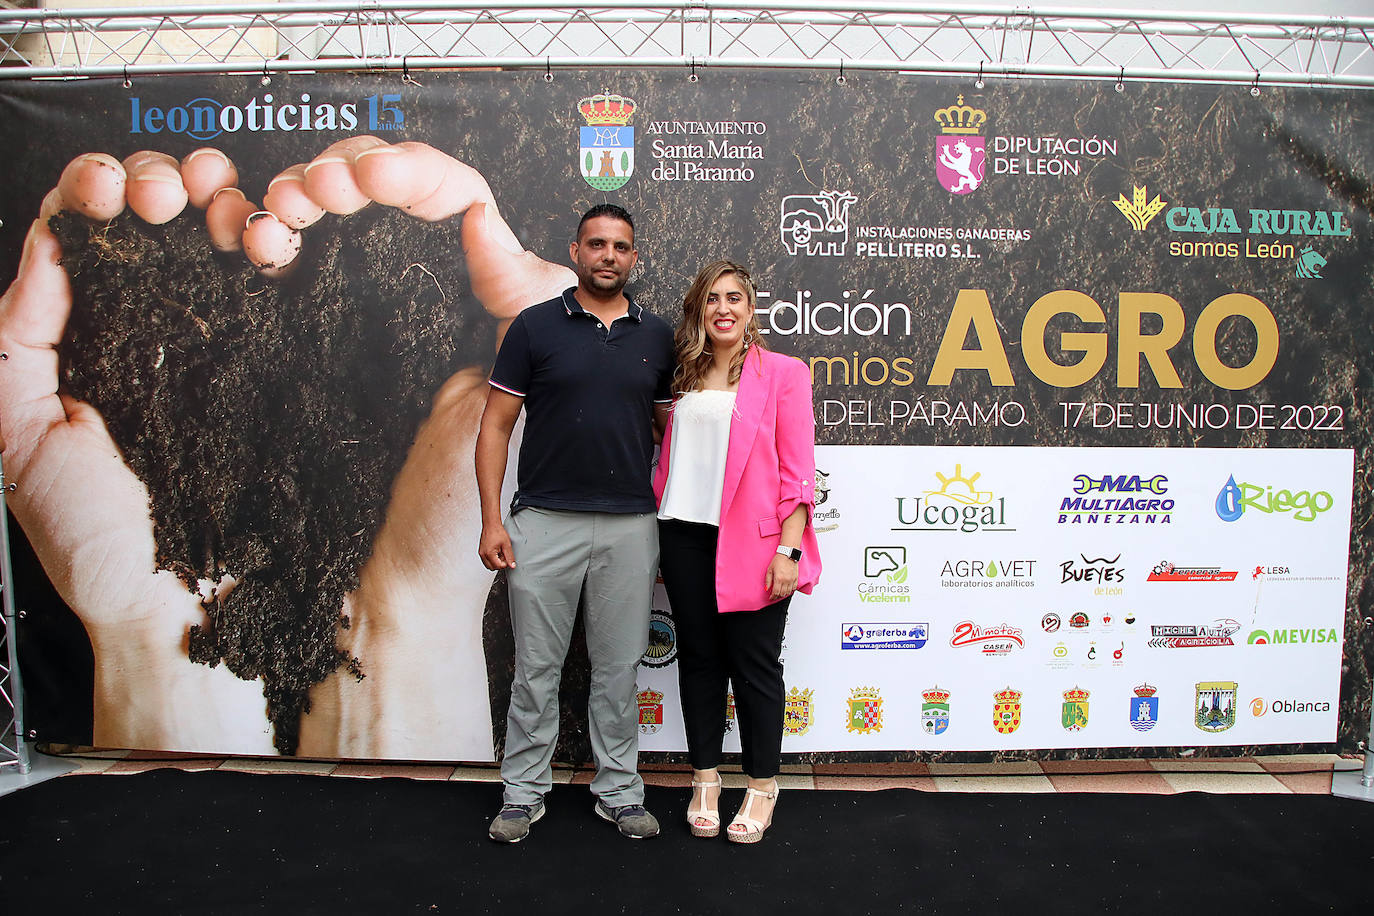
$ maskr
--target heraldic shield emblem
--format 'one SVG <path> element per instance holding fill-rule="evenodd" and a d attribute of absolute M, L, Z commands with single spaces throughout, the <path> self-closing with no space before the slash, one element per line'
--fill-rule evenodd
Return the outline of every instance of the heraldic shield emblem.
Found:
<path fill-rule="evenodd" d="M 784 734 L 797 736 L 806 734 L 811 726 L 813 690 L 809 689 L 802 691 L 793 686 L 785 698 L 783 730 Z"/>
<path fill-rule="evenodd" d="M 864 734 L 877 733 L 883 726 L 882 701 L 878 687 L 860 687 L 852 689 L 848 704 L 849 710 L 846 731 Z"/>
<path fill-rule="evenodd" d="M 1080 731 L 1088 725 L 1089 699 L 1089 691 L 1076 687 L 1063 693 L 1063 699 L 1061 723 L 1067 731 Z"/>
<path fill-rule="evenodd" d="M 1023 696 L 1021 692 L 1009 687 L 994 694 L 994 727 L 1000 734 L 1010 734 L 1016 731 L 1021 723 L 1022 711 L 1021 701 Z"/>
<path fill-rule="evenodd" d="M 628 181 L 634 171 L 634 128 L 627 125 L 636 108 L 635 102 L 630 98 L 614 94 L 603 93 L 581 99 L 578 108 L 587 125 L 579 128 L 579 171 L 585 181 L 593 188 L 603 191 L 617 190 Z"/>
<path fill-rule="evenodd" d="M 922 728 L 925 733 L 931 735 L 939 735 L 946 731 L 950 722 L 950 692 L 937 686 L 922 693 Z"/>
<path fill-rule="evenodd" d="M 1204 732 L 1215 733 L 1227 730 L 1236 723 L 1236 706 L 1237 682 L 1201 682 L 1196 684 L 1195 701 L 1195 725 Z"/>
<path fill-rule="evenodd" d="M 641 734 L 653 734 L 659 731 L 663 723 L 663 693 L 652 689 L 646 689 L 637 693 L 636 697 L 639 715 L 639 729 Z"/>
<path fill-rule="evenodd" d="M 1157 688 L 1145 683 L 1133 689 L 1133 695 L 1130 699 L 1129 720 L 1131 727 L 1138 731 L 1147 731 L 1153 728 L 1158 720 L 1159 698 L 1156 694 Z"/>
<path fill-rule="evenodd" d="M 936 111 L 933 118 L 941 127 L 941 133 L 936 140 L 936 174 L 939 184 L 953 195 L 968 195 L 980 187 L 985 177 L 986 163 L 985 138 L 978 134 L 987 120 L 986 112 L 964 104 L 964 97 L 959 95 L 956 104 Z"/>

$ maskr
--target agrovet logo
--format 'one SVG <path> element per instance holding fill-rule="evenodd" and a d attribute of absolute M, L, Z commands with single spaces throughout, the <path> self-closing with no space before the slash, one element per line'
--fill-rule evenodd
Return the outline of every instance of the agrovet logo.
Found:
<path fill-rule="evenodd" d="M 245 104 L 231 104 L 209 97 L 199 97 L 178 105 L 164 106 L 147 104 L 139 95 L 130 98 L 130 134 L 183 134 L 196 140 L 207 141 L 226 133 L 251 132 L 351 131 L 362 127 L 371 132 L 401 130 L 406 122 L 398 94 L 380 94 L 365 97 L 361 103 L 354 101 L 340 103 L 314 101 L 309 93 L 301 93 L 297 100 L 276 99 L 271 92 L 252 99 Z"/>
<path fill-rule="evenodd" d="M 579 127 L 579 172 L 588 185 L 600 191 L 612 191 L 624 185 L 634 172 L 634 128 L 628 124 L 636 109 L 634 100 L 624 96 L 604 92 L 579 100 L 578 109 L 587 125 Z"/>

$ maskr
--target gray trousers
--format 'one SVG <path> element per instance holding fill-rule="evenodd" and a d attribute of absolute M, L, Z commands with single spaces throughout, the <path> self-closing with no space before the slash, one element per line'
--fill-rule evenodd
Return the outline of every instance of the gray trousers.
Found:
<path fill-rule="evenodd" d="M 552 787 L 551 761 L 559 725 L 558 690 L 579 602 L 582 598 L 591 675 L 588 706 L 590 739 L 597 770 L 590 789 L 609 806 L 643 803 L 644 788 L 637 771 L 638 725 L 635 671 L 647 647 L 649 615 L 659 552 L 655 514 L 615 514 L 524 508 L 506 520 L 516 566 L 507 576 L 516 657 L 502 766 L 505 803 L 528 805 L 540 800 Z"/>

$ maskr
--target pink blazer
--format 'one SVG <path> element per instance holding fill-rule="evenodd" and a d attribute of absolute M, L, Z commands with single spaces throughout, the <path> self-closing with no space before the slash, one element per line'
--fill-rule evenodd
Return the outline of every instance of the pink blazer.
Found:
<path fill-rule="evenodd" d="M 746 357 L 736 397 L 734 418 L 731 423 L 724 478 L 716 562 L 716 596 L 720 612 L 756 610 L 772 603 L 764 584 L 766 572 L 780 542 L 781 524 L 800 504 L 806 506 L 806 523 L 801 543 L 798 590 L 809 595 L 820 576 L 821 564 L 811 516 L 814 505 L 814 425 L 810 371 L 799 359 L 754 348 Z M 669 418 L 653 483 L 655 496 L 660 505 L 670 469 L 672 422 Z"/>

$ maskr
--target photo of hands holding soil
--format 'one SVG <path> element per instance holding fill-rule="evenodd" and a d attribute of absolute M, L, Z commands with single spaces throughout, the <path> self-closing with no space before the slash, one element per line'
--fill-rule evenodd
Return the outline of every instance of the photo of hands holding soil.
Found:
<path fill-rule="evenodd" d="M 315 710 L 313 752 L 341 751 L 351 732 L 339 724 L 361 697 L 396 688 L 397 665 L 337 703 L 309 692 L 328 678 L 362 683 L 374 670 L 366 662 L 409 651 L 452 623 L 422 633 L 425 615 L 452 619 L 466 596 L 479 697 L 486 693 L 477 622 L 492 578 L 475 571 L 461 542 L 465 518 L 476 517 L 470 451 L 500 318 L 564 284 L 567 272 L 520 252 L 477 173 L 424 145 L 394 147 L 364 136 L 330 147 L 307 169 L 279 178 L 269 193 L 283 215 L 257 210 L 231 187 L 235 169 L 217 150 L 184 158 L 86 155 L 73 160 L 31 231 L 19 280 L 6 296 L 3 323 L 7 370 L 3 391 L 7 471 L 27 484 L 10 501 L 64 598 L 86 624 L 97 659 L 96 741 L 103 744 L 181 748 L 234 745 L 296 753 L 303 713 Z M 217 202 L 254 215 L 241 239 L 214 237 Z M 395 715 L 368 734 L 372 749 L 415 739 Z M 290 244 L 253 262 L 255 237 L 264 228 Z M 463 309 L 471 289 L 500 280 L 483 305 Z M 260 683 L 267 716 L 254 715 L 250 682 Z M 369 173 L 364 149 L 387 161 Z M 487 741 L 465 752 L 480 759 L 491 752 Z M 198 188 L 206 162 L 220 173 Z M 365 208 L 378 195 L 396 205 Z M 393 188 L 397 174 L 415 185 Z M 477 263 L 470 277 L 465 249 Z"/>

